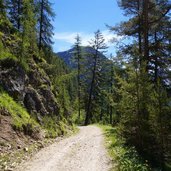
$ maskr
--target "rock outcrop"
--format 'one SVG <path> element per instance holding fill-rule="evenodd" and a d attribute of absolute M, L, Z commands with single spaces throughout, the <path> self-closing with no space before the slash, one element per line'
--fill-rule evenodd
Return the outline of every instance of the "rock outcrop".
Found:
<path fill-rule="evenodd" d="M 29 64 L 29 71 L 26 72 L 21 65 L 17 64 L 19 63 L 14 60 L 10 60 L 12 61 L 1 61 L 0 66 L 0 84 L 6 92 L 7 91 L 10 95 L 10 96 L 24 105 L 30 114 L 34 113 L 37 117 L 37 119 L 41 124 L 42 117 L 46 115 L 58 115 L 59 111 L 59 106 L 53 93 L 51 89 L 51 85 L 50 80 L 46 73 L 45 74 L 44 70 L 37 66 L 37 65 L 33 59 Z"/>

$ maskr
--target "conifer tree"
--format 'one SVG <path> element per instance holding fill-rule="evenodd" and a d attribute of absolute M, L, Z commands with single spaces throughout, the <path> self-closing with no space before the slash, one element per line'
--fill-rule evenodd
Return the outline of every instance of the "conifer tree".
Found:
<path fill-rule="evenodd" d="M 35 25 L 36 27 L 36 22 L 34 10 L 34 4 L 33 0 L 23 0 L 23 12 L 21 20 L 22 28 L 23 26 L 22 33 L 21 32 L 22 36 L 21 55 L 21 58 L 25 58 L 29 55 L 33 55 L 37 51 L 36 34 L 36 30 Z"/>
<path fill-rule="evenodd" d="M 9 13 L 9 19 L 15 28 L 19 31 L 20 31 L 22 26 L 21 22 L 21 18 L 23 14 L 23 5 L 24 1 L 20 0 L 7 0 L 8 6 L 8 11 L 9 9 L 8 15 Z"/>
<path fill-rule="evenodd" d="M 110 66 L 110 85 L 109 92 L 110 90 L 110 95 L 113 95 L 113 91 L 114 79 L 114 68 L 113 57 L 111 53 L 110 58 L 111 61 Z M 113 101 L 111 97 L 110 100 L 111 98 L 110 103 L 111 103 L 110 106 L 110 124 L 114 123 L 113 122 Z"/>
<path fill-rule="evenodd" d="M 147 0 L 139 1 L 141 0 L 134 1 L 127 0 L 123 1 L 120 1 L 120 7 L 124 10 L 126 15 L 131 17 L 129 20 L 124 22 L 119 26 L 111 29 L 122 35 L 130 36 L 134 41 L 125 46 L 121 47 L 120 51 L 125 58 L 128 64 L 124 65 L 127 69 L 126 76 L 121 75 L 118 79 L 119 87 L 116 83 L 115 86 L 120 97 L 118 107 L 121 117 L 120 124 L 124 125 L 122 132 L 126 138 L 127 142 L 136 147 L 139 153 L 143 155 L 143 157 L 147 158 L 152 162 L 158 163 L 163 170 L 166 162 L 166 158 L 168 147 L 170 122 L 168 118 L 170 109 L 167 99 L 167 94 L 169 95 L 166 82 L 170 79 L 168 75 L 170 53 L 168 44 L 170 41 L 168 34 L 170 26 L 170 19 L 168 16 L 171 7 L 168 0 L 161 0 L 157 1 Z M 165 137 L 162 137 L 164 133 Z M 168 114 L 163 114 L 168 112 Z"/>
<path fill-rule="evenodd" d="M 2 17 L 6 16 L 6 9 L 5 5 L 4 0 L 0 0 L 0 15 L 2 20 Z"/>
<path fill-rule="evenodd" d="M 10 31 L 9 30 L 10 25 L 9 21 L 7 17 L 7 13 L 6 10 L 7 12 L 7 7 L 5 1 L 4 0 L 0 0 L 0 32 L 6 33 Z"/>
<path fill-rule="evenodd" d="M 80 107 L 81 103 L 81 68 L 82 54 L 81 43 L 81 39 L 79 35 L 77 35 L 75 39 L 76 41 L 74 47 L 74 53 L 73 51 L 74 58 L 75 62 L 76 60 L 77 70 L 77 76 L 78 88 L 78 92 L 77 90 L 78 94 L 78 119 L 80 119 L 81 111 L 81 105 Z"/>
<path fill-rule="evenodd" d="M 48 1 L 50 0 L 40 0 L 36 3 L 37 5 L 37 9 L 38 15 L 37 13 L 38 21 L 38 25 L 37 23 L 38 31 L 38 45 L 40 51 L 43 47 L 49 46 L 53 43 L 52 39 L 53 33 L 53 27 L 51 22 L 55 15 L 52 9 L 52 4 Z"/>
<path fill-rule="evenodd" d="M 100 30 L 97 30 L 94 35 L 94 39 L 92 39 L 90 43 L 91 47 L 95 50 L 95 53 L 92 54 L 92 77 L 90 81 L 89 93 L 88 94 L 88 99 L 86 112 L 85 125 L 88 125 L 90 123 L 90 119 L 92 119 L 92 106 L 93 108 L 92 100 L 96 98 L 98 93 L 97 91 L 99 87 L 99 82 L 98 78 L 100 73 L 101 67 L 100 60 L 100 56 L 99 52 L 103 53 L 106 48 L 107 48 L 104 42 L 105 42 L 105 38 L 104 40 L 102 33 L 101 34 Z"/>

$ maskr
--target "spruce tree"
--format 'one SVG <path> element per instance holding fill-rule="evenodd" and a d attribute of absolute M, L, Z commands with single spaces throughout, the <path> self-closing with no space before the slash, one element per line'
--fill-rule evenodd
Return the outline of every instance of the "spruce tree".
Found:
<path fill-rule="evenodd" d="M 110 62 L 111 60 L 110 67 L 110 86 L 109 90 L 111 97 L 113 95 L 113 91 L 114 79 L 114 68 L 113 57 L 111 53 L 110 58 Z M 113 122 L 113 107 L 114 105 L 113 100 L 110 96 L 111 101 L 110 99 L 110 124 L 114 123 Z"/>
<path fill-rule="evenodd" d="M 36 35 L 36 30 L 35 25 L 36 27 L 36 22 L 34 10 L 34 4 L 33 0 L 23 0 L 23 12 L 21 20 L 22 27 L 23 27 L 21 35 L 22 35 L 21 50 L 21 59 L 26 58 L 35 54 L 37 50 Z"/>
<path fill-rule="evenodd" d="M 39 51 L 44 47 L 49 46 L 53 43 L 52 39 L 53 33 L 53 27 L 52 23 L 51 23 L 55 15 L 52 9 L 52 4 L 48 1 L 50 0 L 40 0 L 35 4 L 37 5 L 36 10 L 37 8 L 37 18 L 38 22 L 37 26 L 38 32 L 38 43 Z"/>
<path fill-rule="evenodd" d="M 92 54 L 91 58 L 92 60 L 92 77 L 90 81 L 89 93 L 88 94 L 88 99 L 86 112 L 85 125 L 88 125 L 90 123 L 90 119 L 92 119 L 92 109 L 94 104 L 92 103 L 94 98 L 94 100 L 98 100 L 97 97 L 99 89 L 99 79 L 101 67 L 100 58 L 100 54 L 99 52 L 103 53 L 106 48 L 107 48 L 105 44 L 105 39 L 103 37 L 102 32 L 101 34 L 100 30 L 97 30 L 94 35 L 94 40 L 93 38 L 90 42 L 90 46 L 96 51 Z"/>
<path fill-rule="evenodd" d="M 23 5 L 24 1 L 20 0 L 7 0 L 8 7 L 8 11 L 9 19 L 15 28 L 19 31 L 21 31 L 22 26 L 21 22 L 21 18 L 23 14 Z"/>
<path fill-rule="evenodd" d="M 7 6 L 4 0 L 0 0 L 0 32 L 4 33 L 8 33 L 9 35 L 10 23 L 7 17 Z"/>
<path fill-rule="evenodd" d="M 120 1 L 120 7 L 125 11 L 125 15 L 130 16 L 129 20 L 124 22 L 119 26 L 110 29 L 115 30 L 118 34 L 131 37 L 133 41 L 126 45 L 121 47 L 120 52 L 126 59 L 127 64 L 125 64 L 127 71 L 125 76 L 121 75 L 116 83 L 115 86 L 120 97 L 119 102 L 117 107 L 121 116 L 120 124 L 123 126 L 122 134 L 126 137 L 127 142 L 135 146 L 139 152 L 147 159 L 154 163 L 159 163 L 161 168 L 164 169 L 166 162 L 167 148 L 168 150 L 169 132 L 170 122 L 168 118 L 170 109 L 167 98 L 169 94 L 168 84 L 169 64 L 170 52 L 169 48 L 170 36 L 165 36 L 169 34 L 170 23 L 169 12 L 171 7 L 168 0 L 161 0 L 155 1 L 147 0 L 139 1 L 141 0 L 134 1 L 127 0 L 123 1 Z M 163 114 L 168 112 L 168 114 Z M 163 139 L 163 134 L 165 135 Z"/>
<path fill-rule="evenodd" d="M 82 54 L 81 39 L 79 35 L 77 35 L 75 39 L 76 41 L 74 47 L 74 52 L 73 52 L 75 63 L 76 61 L 77 69 L 77 76 L 78 88 L 77 92 L 78 96 L 78 119 L 80 119 L 81 111 L 81 70 Z"/>

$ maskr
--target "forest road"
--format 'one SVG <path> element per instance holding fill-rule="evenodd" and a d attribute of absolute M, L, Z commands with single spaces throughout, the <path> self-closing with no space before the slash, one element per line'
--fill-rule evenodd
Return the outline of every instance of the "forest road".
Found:
<path fill-rule="evenodd" d="M 110 160 L 107 154 L 107 152 L 104 146 L 104 137 L 102 132 L 101 129 L 95 126 L 82 126 L 84 127 L 79 127 L 80 129 L 79 133 L 68 138 L 66 138 L 47 147 L 41 150 L 34 156 L 28 161 L 18 167 L 16 171 L 108 171 L 111 167 Z"/>

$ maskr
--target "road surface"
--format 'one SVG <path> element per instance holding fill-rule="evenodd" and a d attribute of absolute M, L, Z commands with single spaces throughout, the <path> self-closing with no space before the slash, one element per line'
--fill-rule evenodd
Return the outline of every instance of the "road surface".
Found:
<path fill-rule="evenodd" d="M 23 164 L 17 168 L 17 171 L 107 171 L 111 168 L 110 161 L 109 156 L 108 158 L 107 152 L 104 145 L 104 138 L 101 129 L 95 126 L 83 126 L 85 127 L 80 127 L 80 129 L 79 133 L 68 138 L 66 138 L 47 147 L 41 150 L 34 156 L 28 161 Z"/>

